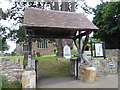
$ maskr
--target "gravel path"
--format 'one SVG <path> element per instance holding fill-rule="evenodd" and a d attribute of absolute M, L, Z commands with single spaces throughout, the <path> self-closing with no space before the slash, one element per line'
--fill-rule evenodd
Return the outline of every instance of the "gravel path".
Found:
<path fill-rule="evenodd" d="M 73 77 L 66 77 L 52 78 L 48 78 L 40 79 L 38 82 L 37 87 L 40 88 L 118 88 L 118 75 L 117 74 L 115 75 L 110 75 L 102 77 L 98 77 L 96 82 L 93 84 L 86 84 L 85 82 L 78 80 L 74 80 Z"/>

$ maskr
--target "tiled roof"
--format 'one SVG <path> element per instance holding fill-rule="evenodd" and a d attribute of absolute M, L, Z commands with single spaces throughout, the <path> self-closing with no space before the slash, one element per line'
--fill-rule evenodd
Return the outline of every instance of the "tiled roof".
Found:
<path fill-rule="evenodd" d="M 44 10 L 36 8 L 25 8 L 24 15 L 24 26 L 31 28 L 38 27 L 36 28 L 60 28 L 60 29 L 61 30 L 97 30 L 98 28 L 91 22 L 82 14 L 80 13 L 70 12 L 60 11 L 48 10 Z M 61 29 L 61 28 L 65 28 L 63 29 Z M 51 30 L 53 29 L 49 29 Z"/>

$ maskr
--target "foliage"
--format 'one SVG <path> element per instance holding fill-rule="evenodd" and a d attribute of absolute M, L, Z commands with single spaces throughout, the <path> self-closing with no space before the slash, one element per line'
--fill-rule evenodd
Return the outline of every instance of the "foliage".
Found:
<path fill-rule="evenodd" d="M 89 49 L 91 45 L 90 44 L 89 42 L 87 45 L 87 46 Z"/>
<path fill-rule="evenodd" d="M 23 60 L 23 67 L 25 68 L 28 64 L 28 60 Z"/>
<path fill-rule="evenodd" d="M 2 79 L 2 89 L 3 89 L 7 90 L 8 88 L 8 90 L 14 88 L 18 89 L 16 90 L 21 90 L 22 89 L 21 82 L 19 81 L 9 82 L 5 79 L 6 78 L 1 76 L 0 78 Z"/>
<path fill-rule="evenodd" d="M 119 58 L 117 62 L 120 63 L 120 59 Z"/>
<path fill-rule="evenodd" d="M 16 26 L 19 25 L 19 29 L 13 28 L 12 28 L 5 26 L 3 28 L 4 31 L 8 30 L 11 32 L 7 35 L 5 35 L 5 37 L 10 38 L 12 40 L 17 40 L 17 42 L 21 42 L 26 40 L 25 37 L 26 39 L 25 34 L 25 28 L 23 27 L 22 26 L 23 21 L 24 17 L 24 12 L 23 12 L 26 6 L 27 7 L 31 7 L 44 9 L 49 10 L 67 11 L 73 12 L 77 10 L 78 8 L 78 3 L 76 2 L 45 2 L 44 0 L 40 2 L 34 1 L 36 2 L 27 2 L 29 1 L 23 2 L 14 2 L 13 6 L 9 9 L 7 11 L 4 15 L 3 13 L 4 18 L 2 19 L 7 20 L 15 20 L 16 22 L 12 24 L 12 26 Z M 61 47 L 57 49 L 59 50 L 58 51 L 57 54 L 58 56 L 62 56 L 63 55 L 62 51 L 63 49 L 62 40 L 59 40 L 57 45 L 57 47 Z M 87 4 L 84 2 L 85 0 L 80 1 L 85 3 L 82 3 L 84 4 L 80 6 L 86 13 L 90 13 L 91 8 L 89 8 Z M 52 41 L 56 41 L 54 40 L 52 39 Z M 36 40 L 35 38 L 34 40 Z"/>
<path fill-rule="evenodd" d="M 36 53 L 37 57 L 40 57 L 41 56 L 39 52 Z"/>
<path fill-rule="evenodd" d="M 120 48 L 120 40 L 117 38 L 120 38 L 120 33 L 119 35 L 120 31 L 120 2 L 106 2 L 108 3 L 103 3 L 97 6 L 96 10 L 94 10 L 95 14 L 95 16 L 93 20 L 93 23 L 100 29 L 94 33 L 94 37 L 96 38 L 100 38 L 103 42 L 104 40 L 106 44 L 106 48 Z"/>
<path fill-rule="evenodd" d="M 16 48 L 12 51 L 15 52 L 16 52 Z"/>
<path fill-rule="evenodd" d="M 54 47 L 54 53 L 55 55 L 57 51 L 57 47 Z"/>
<path fill-rule="evenodd" d="M 8 51 L 10 47 L 11 46 L 7 45 L 6 38 L 0 38 L 0 50 L 4 51 Z"/>
<path fill-rule="evenodd" d="M 25 1 L 27 2 L 14 2 L 12 7 L 9 9 L 7 9 L 7 11 L 2 13 L 2 19 L 7 20 L 13 20 L 17 22 L 13 22 L 11 26 L 19 26 L 19 29 L 15 28 L 12 28 L 7 26 L 3 26 L 1 27 L 3 32 L 1 33 L 6 34 L 7 29 L 8 31 L 9 29 L 10 33 L 7 34 L 9 35 L 5 35 L 6 38 L 10 38 L 12 40 L 17 40 L 17 42 L 20 42 L 26 40 L 22 37 L 25 37 L 25 29 L 26 28 L 22 27 L 21 23 L 22 25 L 24 17 L 24 12 L 23 12 L 26 6 L 27 7 L 31 7 L 44 9 L 55 10 L 56 6 L 54 5 L 57 5 L 56 2 L 41 2 L 43 1 L 39 2 L 31 2 Z M 62 2 L 61 5 L 58 5 L 59 9 L 62 10 L 62 4 L 63 4 Z M 74 5 L 76 9 L 77 5 L 77 4 L 75 3 Z M 70 9 L 69 10 L 72 8 L 68 7 L 66 7 Z M 69 3 L 70 6 L 72 3 Z M 61 3 L 59 3 L 57 3 L 59 4 Z"/>

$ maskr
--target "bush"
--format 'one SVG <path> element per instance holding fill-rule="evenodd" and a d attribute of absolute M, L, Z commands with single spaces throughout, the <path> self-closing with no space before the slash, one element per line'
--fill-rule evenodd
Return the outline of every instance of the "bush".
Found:
<path fill-rule="evenodd" d="M 37 57 L 40 57 L 41 56 L 39 52 L 36 53 Z"/>
<path fill-rule="evenodd" d="M 54 49 L 54 54 L 56 54 L 57 50 L 56 46 Z"/>
<path fill-rule="evenodd" d="M 14 88 L 17 88 L 17 90 L 21 90 L 22 89 L 21 82 L 20 81 L 8 82 L 5 78 L 5 77 L 0 77 L 1 78 L 2 78 L 2 89 L 3 89 L 7 90 L 8 88 L 8 90 Z"/>
<path fill-rule="evenodd" d="M 24 68 L 27 66 L 28 62 L 28 60 L 23 60 L 23 64 Z"/>

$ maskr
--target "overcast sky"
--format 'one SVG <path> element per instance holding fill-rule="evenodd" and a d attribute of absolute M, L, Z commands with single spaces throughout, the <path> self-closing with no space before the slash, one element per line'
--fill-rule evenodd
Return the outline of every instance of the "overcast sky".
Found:
<path fill-rule="evenodd" d="M 8 8 L 11 8 L 12 5 L 13 4 L 8 2 L 8 0 L 0 0 L 0 8 L 2 8 L 3 11 L 5 12 Z M 100 0 L 86 0 L 86 4 L 94 8 L 96 7 L 96 5 L 100 4 Z M 16 45 L 15 42 L 7 40 L 8 45 L 10 45 L 10 49 L 9 50 L 8 53 L 12 52 L 16 48 Z M 0 21 L 0 24 L 4 25 L 4 24 L 10 25 L 10 23 L 12 23 L 13 21 L 9 21 L 9 22 L 8 21 L 4 21 L 2 20 L 2 21 Z M 92 21 L 93 18 L 93 15 L 87 15 L 87 18 L 91 21 Z M 81 12 L 83 10 L 81 9 L 80 8 L 77 10 L 77 12 Z M 110 0 L 103 0 L 103 1 L 110 1 Z M 12 1 L 15 1 L 15 0 L 12 0 Z M 18 1 L 18 0 L 17 1 Z M 24 0 L 23 0 L 24 1 Z M 8 24 L 9 23 L 9 24 Z"/>

